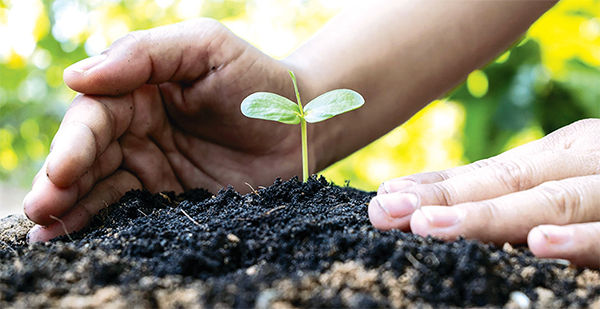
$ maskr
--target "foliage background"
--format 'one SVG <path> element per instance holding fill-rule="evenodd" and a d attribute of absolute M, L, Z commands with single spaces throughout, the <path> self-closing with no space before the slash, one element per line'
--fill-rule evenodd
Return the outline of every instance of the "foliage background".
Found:
<path fill-rule="evenodd" d="M 383 180 L 419 172 L 449 168 L 491 156 L 537 138 L 578 119 L 600 116 L 600 0 L 563 0 L 533 25 L 523 40 L 484 68 L 471 73 L 467 81 L 442 100 L 433 102 L 406 123 L 367 147 L 322 172 L 338 184 L 347 181 L 356 187 L 374 191 Z M 309 38 L 330 18 L 353 1 L 333 0 L 98 0 L 0 0 L 0 181 L 27 187 L 49 151 L 50 142 L 74 93 L 62 84 L 62 71 L 69 65 L 88 56 L 98 54 L 114 40 L 130 31 L 150 28 L 200 16 L 216 18 L 237 34 L 275 58 L 283 58 Z"/>

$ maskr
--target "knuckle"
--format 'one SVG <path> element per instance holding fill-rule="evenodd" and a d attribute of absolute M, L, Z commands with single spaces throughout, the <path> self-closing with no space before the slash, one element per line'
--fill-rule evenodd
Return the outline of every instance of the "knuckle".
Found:
<path fill-rule="evenodd" d="M 114 185 L 110 184 L 107 184 L 107 191 L 109 198 L 110 202 L 108 203 L 112 203 L 119 200 L 119 199 L 122 195 L 121 191 Z"/>
<path fill-rule="evenodd" d="M 130 173 L 124 170 L 118 170 L 110 177 L 112 181 L 108 181 L 108 178 L 104 183 L 105 189 L 110 203 L 116 202 L 122 197 L 126 190 L 125 188 L 125 184 L 129 179 L 131 175 Z"/>
<path fill-rule="evenodd" d="M 472 165 L 474 170 L 484 168 L 492 165 L 496 163 L 496 162 L 495 158 L 486 158 L 488 159 L 483 159 L 472 163 L 471 165 Z"/>
<path fill-rule="evenodd" d="M 501 214 L 502 211 L 497 204 L 494 203 L 490 200 L 483 200 L 485 201 L 481 201 L 477 202 L 478 207 L 480 207 L 484 210 L 485 214 L 481 219 L 486 221 L 484 222 L 503 222 Z"/>
<path fill-rule="evenodd" d="M 151 31 L 149 30 L 136 30 L 138 31 L 133 31 L 126 34 L 123 38 L 124 41 L 126 41 L 130 42 L 135 45 L 139 45 L 140 43 L 141 42 L 150 38 L 151 38 Z"/>
<path fill-rule="evenodd" d="M 564 221 L 560 223 L 566 224 L 574 221 L 578 216 L 579 211 L 583 203 L 582 198 L 583 195 L 579 191 L 576 186 L 567 185 L 558 181 L 550 181 L 539 185 L 539 192 L 544 202 L 550 206 L 557 216 L 557 218 L 562 218 Z"/>
<path fill-rule="evenodd" d="M 596 139 L 600 137 L 598 133 L 600 128 L 600 119 L 590 118 L 592 119 L 585 119 L 579 120 L 555 131 L 549 134 L 540 140 L 547 148 L 551 148 L 570 149 L 576 146 L 578 147 L 589 148 L 590 144 L 588 141 L 591 137 Z M 578 140 L 585 141 L 579 144 Z"/>
<path fill-rule="evenodd" d="M 431 172 L 431 177 L 439 179 L 442 181 L 444 181 L 450 178 L 448 174 L 440 171 L 433 171 L 435 172 Z"/>
<path fill-rule="evenodd" d="M 526 164 L 522 164 L 517 160 L 510 160 L 512 161 L 497 162 L 492 166 L 493 176 L 496 180 L 502 184 L 511 192 L 515 192 L 520 191 L 531 188 L 532 184 L 529 176 L 532 174 L 530 168 L 528 168 Z"/>
<path fill-rule="evenodd" d="M 440 205 L 444 205 L 449 206 L 457 204 L 461 202 L 458 194 L 456 190 L 452 186 L 445 182 L 435 183 L 431 185 L 431 189 L 433 189 L 434 194 Z"/>
<path fill-rule="evenodd" d="M 90 210 L 96 208 L 94 207 L 93 207 L 89 201 L 86 202 L 81 202 L 79 203 L 79 207 L 84 210 L 84 211 L 88 216 L 87 220 L 88 220 L 92 219 L 97 212 Z"/>

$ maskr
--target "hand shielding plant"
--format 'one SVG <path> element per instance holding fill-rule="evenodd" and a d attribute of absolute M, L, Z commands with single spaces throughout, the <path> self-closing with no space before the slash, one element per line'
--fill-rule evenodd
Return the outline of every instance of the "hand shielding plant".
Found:
<path fill-rule="evenodd" d="M 327 92 L 310 101 L 307 105 L 303 107 L 301 101 L 298 89 L 296 78 L 293 72 L 289 71 L 294 87 L 297 100 L 297 104 L 282 96 L 273 93 L 265 92 L 257 92 L 250 95 L 244 99 L 241 105 L 241 111 L 246 116 L 252 118 L 275 121 L 287 124 L 301 124 L 302 155 L 303 175 L 303 181 L 308 180 L 308 161 L 307 138 L 307 122 L 314 123 L 328 119 L 332 117 L 358 108 L 364 104 L 364 98 L 358 93 L 352 90 L 346 89 L 338 89 Z"/>

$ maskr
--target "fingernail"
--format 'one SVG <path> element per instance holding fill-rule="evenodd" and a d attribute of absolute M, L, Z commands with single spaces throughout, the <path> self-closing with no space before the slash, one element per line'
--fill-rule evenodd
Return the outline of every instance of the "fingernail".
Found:
<path fill-rule="evenodd" d="M 558 245 L 563 244 L 571 240 L 573 236 L 573 232 L 571 228 L 553 225 L 541 225 L 537 227 L 542 233 L 546 239 L 549 243 Z"/>
<path fill-rule="evenodd" d="M 437 227 L 449 227 L 457 224 L 461 222 L 464 217 L 464 212 L 458 208 L 442 206 L 426 206 L 420 208 L 420 209 L 430 225 Z"/>
<path fill-rule="evenodd" d="M 85 59 L 84 59 L 68 67 L 67 70 L 70 70 L 79 73 L 83 73 L 88 70 L 96 66 L 102 62 L 107 58 L 107 54 L 102 54 Z"/>
<path fill-rule="evenodd" d="M 39 225 L 35 225 L 34 227 L 30 229 L 31 230 L 27 233 L 27 237 L 26 238 L 28 243 L 34 243 L 39 241 L 39 239 L 38 235 L 42 228 L 43 227 Z"/>
<path fill-rule="evenodd" d="M 414 181 L 410 180 L 391 180 L 383 183 L 382 184 L 383 190 L 387 193 L 391 193 L 400 191 L 414 186 L 418 184 Z"/>
<path fill-rule="evenodd" d="M 404 217 L 412 213 L 418 206 L 419 202 L 419 198 L 415 194 L 409 193 L 402 193 L 398 194 L 390 194 L 377 196 L 371 201 L 376 203 L 385 214 L 391 219 Z"/>

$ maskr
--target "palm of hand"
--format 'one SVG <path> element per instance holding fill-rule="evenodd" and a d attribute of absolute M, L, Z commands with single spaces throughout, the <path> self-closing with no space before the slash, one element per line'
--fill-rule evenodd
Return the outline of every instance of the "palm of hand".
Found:
<path fill-rule="evenodd" d="M 210 20 L 195 20 L 184 23 L 131 34 L 117 41 L 102 55 L 82 61 L 65 71 L 65 82 L 74 89 L 87 94 L 77 96 L 72 102 L 54 139 L 51 153 L 35 179 L 30 193 L 24 200 L 24 212 L 36 223 L 50 226 L 46 228 L 36 227 L 29 235 L 31 241 L 47 240 L 63 233 L 62 227 L 52 217 L 60 217 L 70 231 L 82 229 L 94 214 L 107 204 L 117 201 L 128 189 L 144 187 L 153 192 L 172 190 L 178 192 L 194 187 L 203 187 L 215 191 L 229 184 L 240 187 L 245 183 L 266 184 L 278 176 L 288 177 L 297 172 L 299 159 L 299 134 L 293 127 L 247 119 L 240 112 L 239 105 L 245 96 L 254 91 L 269 91 L 292 97 L 291 83 L 287 78 L 287 69 L 283 65 L 250 46 L 217 23 Z"/>
<path fill-rule="evenodd" d="M 184 86 L 179 83 L 165 83 L 157 86 L 147 85 L 133 92 L 134 110 L 130 128 L 118 139 L 124 155 L 121 167 L 131 172 L 139 178 L 143 186 L 154 192 L 165 190 L 180 191 L 200 186 L 215 192 L 221 188 L 230 184 L 239 188 L 244 182 L 266 184 L 278 176 L 292 176 L 295 163 L 287 167 L 288 175 L 278 174 L 287 162 L 298 162 L 298 135 L 294 127 L 251 120 L 240 114 L 239 103 L 248 92 L 272 88 L 267 80 L 261 85 L 249 76 L 258 75 L 251 71 L 236 73 L 237 67 L 229 67 L 199 79 L 190 86 Z M 244 76 L 248 81 L 244 83 L 233 82 L 229 75 Z M 213 84 L 219 85 L 218 89 L 211 88 Z"/>

